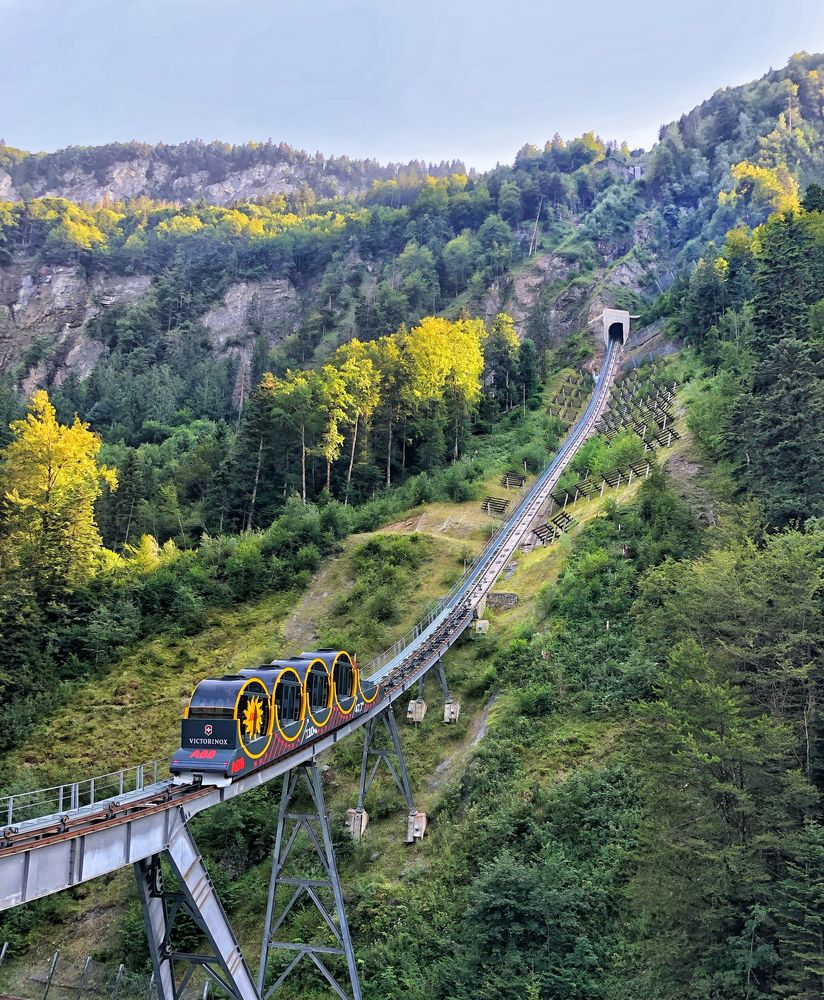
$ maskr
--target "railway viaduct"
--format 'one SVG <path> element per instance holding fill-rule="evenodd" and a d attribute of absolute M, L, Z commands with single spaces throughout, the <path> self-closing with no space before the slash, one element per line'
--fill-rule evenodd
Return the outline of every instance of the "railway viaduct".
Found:
<path fill-rule="evenodd" d="M 268 1000 L 302 960 L 313 964 L 339 1000 L 361 1000 L 362 995 L 324 799 L 318 755 L 361 730 L 363 741 L 358 801 L 346 820 L 352 834 L 359 837 L 367 823 L 364 799 L 379 765 L 388 767 L 408 808 L 406 841 L 415 842 L 425 834 L 426 816 L 415 808 L 393 710 L 394 703 L 422 684 L 431 671 L 439 678 L 445 701 L 445 722 L 456 716 L 458 708 L 450 694 L 441 658 L 473 620 L 499 574 L 525 540 L 567 464 L 590 435 L 605 408 L 629 331 L 630 316 L 625 311 L 606 309 L 602 317 L 606 352 L 590 401 L 553 458 L 466 572 L 423 621 L 362 670 L 388 692 L 380 704 L 323 737 L 224 787 L 177 785 L 162 777 L 157 762 L 123 771 L 106 779 L 92 779 L 0 799 L 0 911 L 52 894 L 130 865 L 135 874 L 153 966 L 153 979 L 159 1000 L 180 1000 L 197 968 L 234 1000 Z M 278 778 L 282 784 L 262 945 L 256 975 L 246 963 L 188 826 L 192 816 Z M 283 926 L 298 904 L 308 901 L 316 908 L 334 944 L 294 944 Z M 175 947 L 174 923 L 184 914 L 194 920 L 206 944 L 196 955 Z M 311 844 L 314 869 L 299 877 L 286 874 L 295 844 L 300 836 Z M 270 975 L 270 955 L 284 954 L 277 977 Z M 175 884 L 165 882 L 163 863 L 173 874 Z"/>

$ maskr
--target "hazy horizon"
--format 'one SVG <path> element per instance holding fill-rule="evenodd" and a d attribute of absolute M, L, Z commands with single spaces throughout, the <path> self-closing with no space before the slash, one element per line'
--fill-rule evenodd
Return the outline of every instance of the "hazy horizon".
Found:
<path fill-rule="evenodd" d="M 604 139 L 649 148 L 657 139 L 658 128 L 711 96 L 719 88 L 742 84 L 786 63 L 792 52 L 824 50 L 824 8 L 819 0 L 795 0 L 778 8 L 766 0 L 733 0 L 724 5 L 698 0 L 688 9 L 665 11 L 645 0 L 628 9 L 600 2 L 586 19 L 575 10 L 515 0 L 504 9 L 485 0 L 455 0 L 444 10 L 425 0 L 412 10 L 396 0 L 319 0 L 310 7 L 288 0 L 276 5 L 260 0 L 122 0 L 114 14 L 105 0 L 76 0 L 70 10 L 57 0 L 0 0 L 0 33 L 12 43 L 0 68 L 0 90 L 8 96 L 0 117 L 0 134 L 10 145 L 35 152 L 129 140 L 172 144 L 198 138 L 232 143 L 284 141 L 296 148 L 387 162 L 460 160 L 481 170 L 512 159 L 524 142 L 541 145 L 557 131 L 567 139 L 592 129 Z"/>

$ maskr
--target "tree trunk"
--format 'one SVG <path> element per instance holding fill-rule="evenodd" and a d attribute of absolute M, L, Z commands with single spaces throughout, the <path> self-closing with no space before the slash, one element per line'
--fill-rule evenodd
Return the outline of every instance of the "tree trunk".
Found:
<path fill-rule="evenodd" d="M 124 540 L 123 542 L 124 546 L 128 544 L 131 526 L 132 519 L 135 503 L 135 497 L 133 494 L 131 502 L 127 523 Z"/>
<path fill-rule="evenodd" d="M 346 481 L 345 504 L 348 504 L 348 499 L 355 455 L 359 424 L 359 413 L 356 413 L 356 417 L 354 425 L 351 449 Z"/>
<path fill-rule="evenodd" d="M 392 441 L 393 422 L 391 412 L 389 416 L 387 443 L 386 481 L 387 486 L 391 486 L 391 463 Z"/>
<path fill-rule="evenodd" d="M 248 521 L 247 526 L 247 530 L 251 530 L 253 525 L 253 519 L 260 474 L 262 456 L 263 440 L 263 436 L 260 437 L 258 453 L 253 488 L 251 496 Z"/>
<path fill-rule="evenodd" d="M 305 424 L 301 423 L 301 466 L 302 498 L 304 505 L 306 502 L 307 495 L 306 486 L 306 458 L 305 435 Z"/>

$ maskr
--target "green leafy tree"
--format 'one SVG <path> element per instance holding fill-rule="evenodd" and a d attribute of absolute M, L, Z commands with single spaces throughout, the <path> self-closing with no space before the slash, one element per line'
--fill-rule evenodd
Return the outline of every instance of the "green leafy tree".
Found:
<path fill-rule="evenodd" d="M 59 424 L 46 392 L 41 390 L 32 397 L 27 416 L 12 423 L 13 438 L 0 455 L 0 488 L 2 492 L 2 533 L 0 541 L 2 575 L 30 583 L 38 594 L 49 595 L 84 581 L 92 574 L 104 551 L 95 518 L 95 504 L 104 486 L 117 489 L 117 473 L 98 462 L 101 441 L 78 417 L 70 427 Z"/>
<path fill-rule="evenodd" d="M 346 387 L 346 392 L 350 405 L 347 416 L 347 422 L 352 426 L 352 438 L 346 480 L 346 499 L 348 499 L 360 428 L 368 429 L 370 419 L 380 401 L 380 373 L 373 360 L 366 345 L 356 339 L 338 349 L 334 358 L 340 367 L 340 373 Z"/>
<path fill-rule="evenodd" d="M 518 373 L 518 364 L 519 342 L 512 318 L 504 313 L 498 313 L 495 318 L 484 346 L 485 369 L 484 380 L 486 384 L 491 384 L 492 395 L 502 407 L 509 409 L 512 404 L 513 393 Z"/>

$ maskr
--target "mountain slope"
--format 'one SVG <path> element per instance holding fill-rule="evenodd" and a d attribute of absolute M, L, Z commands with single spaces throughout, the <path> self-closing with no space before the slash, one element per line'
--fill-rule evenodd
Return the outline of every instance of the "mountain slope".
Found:
<path fill-rule="evenodd" d="M 466 171 L 461 162 L 431 164 L 415 161 L 405 164 L 380 164 L 372 160 L 353 160 L 346 156 L 330 157 L 294 149 L 286 143 L 249 143 L 240 146 L 196 140 L 180 144 L 115 143 L 98 147 L 71 147 L 52 153 L 31 153 L 0 145 L 0 197 L 12 200 L 36 197 L 60 197 L 84 203 L 120 201 L 141 197 L 173 201 L 201 200 L 220 205 L 251 199 L 265 199 L 280 195 L 293 195 L 300 199 L 344 197 L 366 192 L 373 181 L 401 176 L 422 177 L 431 174 L 437 176 Z"/>

